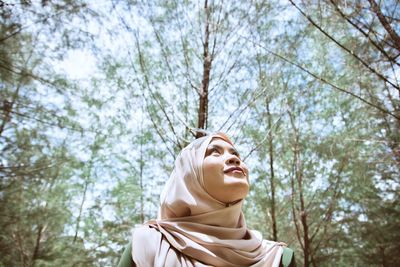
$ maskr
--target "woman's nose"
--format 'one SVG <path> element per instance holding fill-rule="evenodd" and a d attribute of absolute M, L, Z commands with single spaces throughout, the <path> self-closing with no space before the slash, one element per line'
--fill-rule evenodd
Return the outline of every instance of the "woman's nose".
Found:
<path fill-rule="evenodd" d="M 231 156 L 228 156 L 226 163 L 232 165 L 232 164 L 236 165 L 240 165 L 240 160 L 237 156 L 233 155 L 229 155 Z"/>

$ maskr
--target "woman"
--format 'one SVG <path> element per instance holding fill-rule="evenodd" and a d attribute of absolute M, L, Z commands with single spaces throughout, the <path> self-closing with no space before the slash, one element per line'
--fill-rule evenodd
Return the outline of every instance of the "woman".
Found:
<path fill-rule="evenodd" d="M 246 225 L 242 207 L 243 201 L 249 191 L 249 180 L 248 169 L 229 139 L 225 134 L 219 133 L 214 135 L 202 137 L 194 141 L 181 151 L 175 162 L 175 167 L 160 197 L 161 203 L 157 220 L 151 220 L 144 225 L 134 230 L 131 242 L 125 250 L 118 267 L 139 266 L 256 266 L 294 266 L 293 250 L 285 248 L 285 244 L 263 240 L 259 232 L 249 230 Z"/>

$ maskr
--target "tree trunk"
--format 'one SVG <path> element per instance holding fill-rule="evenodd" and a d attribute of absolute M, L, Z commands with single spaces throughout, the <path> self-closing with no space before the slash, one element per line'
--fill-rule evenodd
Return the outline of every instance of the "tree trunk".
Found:
<path fill-rule="evenodd" d="M 199 93 L 199 103 L 198 118 L 198 122 L 197 129 L 207 129 L 208 102 L 208 91 L 210 79 L 210 75 L 212 62 L 212 57 L 209 52 L 209 38 L 210 34 L 209 27 L 210 12 L 208 8 L 208 2 L 209 1 L 205 0 L 204 4 L 205 16 L 205 33 L 203 45 L 203 75 L 201 87 Z M 200 138 L 200 137 L 204 136 L 204 133 L 198 131 L 196 134 L 196 138 Z"/>
<path fill-rule="evenodd" d="M 84 192 L 83 190 L 83 195 L 79 211 L 79 214 L 77 220 L 75 229 L 75 233 L 73 241 L 74 244 L 76 242 L 79 229 L 80 222 L 83 210 L 83 206 L 86 199 L 87 187 L 88 189 L 89 182 L 87 181 L 85 181 Z"/>
<path fill-rule="evenodd" d="M 144 222 L 144 193 L 143 174 L 144 165 L 143 152 L 143 128 L 141 128 L 142 135 L 140 141 L 140 158 L 139 167 L 140 191 L 141 189 L 140 196 L 140 218 L 142 225 Z M 143 118 L 142 116 L 142 121 L 141 125 L 143 125 Z"/>
<path fill-rule="evenodd" d="M 20 86 L 20 84 L 19 84 L 16 89 L 16 90 L 13 95 L 11 101 L 8 101 L 4 99 L 2 105 L 1 110 L 3 114 L 3 119 L 0 126 L 0 136 L 2 136 L 6 123 L 10 121 L 11 120 L 11 116 L 10 113 L 12 112 L 13 106 L 19 94 Z"/>
<path fill-rule="evenodd" d="M 306 210 L 303 192 L 303 176 L 302 163 L 300 155 L 299 132 L 294 123 L 293 115 L 289 112 L 291 125 L 293 129 L 294 134 L 293 141 L 294 167 L 294 176 L 297 181 L 298 191 L 298 199 L 300 206 L 298 211 L 302 228 L 302 237 L 299 227 L 296 227 L 297 237 L 303 239 L 299 241 L 302 246 L 304 257 L 304 267 L 310 267 L 311 249 L 310 250 L 311 241 L 309 235 L 309 226 L 307 220 L 307 210 Z M 292 184 L 292 189 L 294 192 L 294 184 Z M 292 211 L 295 213 L 295 210 Z"/>
<path fill-rule="evenodd" d="M 268 100 L 267 98 L 266 103 L 268 122 L 268 132 L 269 152 L 268 150 L 269 155 L 270 175 L 270 179 L 271 201 L 271 214 L 272 228 L 273 240 L 276 241 L 278 240 L 278 235 L 276 219 L 276 215 L 275 190 L 275 182 L 274 161 L 274 148 L 273 144 L 272 125 L 271 115 L 269 107 L 269 98 Z"/>
<path fill-rule="evenodd" d="M 41 225 L 39 225 L 35 244 L 34 250 L 32 256 L 31 262 L 31 266 L 34 267 L 35 265 L 35 260 L 38 259 L 39 255 L 40 245 L 40 241 L 42 237 L 43 230 L 45 227 Z"/>

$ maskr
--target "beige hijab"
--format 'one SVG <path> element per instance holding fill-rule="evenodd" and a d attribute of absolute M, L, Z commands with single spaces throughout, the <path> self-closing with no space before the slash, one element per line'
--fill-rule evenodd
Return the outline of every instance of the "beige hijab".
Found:
<path fill-rule="evenodd" d="M 202 165 L 207 147 L 212 138 L 221 138 L 229 142 L 224 135 L 213 135 L 200 138 L 194 141 L 181 151 L 176 160 L 174 169 L 160 197 L 161 205 L 157 219 L 149 221 L 145 225 L 134 230 L 132 244 L 132 257 L 137 266 L 247 266 L 279 266 L 283 249 L 281 243 L 262 240 L 261 233 L 247 229 L 242 209 L 243 200 L 231 205 L 220 202 L 209 195 L 205 190 L 203 184 L 203 174 Z"/>

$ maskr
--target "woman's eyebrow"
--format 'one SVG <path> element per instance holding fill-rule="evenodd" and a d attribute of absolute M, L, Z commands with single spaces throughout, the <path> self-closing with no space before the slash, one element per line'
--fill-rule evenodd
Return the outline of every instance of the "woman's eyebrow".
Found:
<path fill-rule="evenodd" d="M 221 146 L 213 144 L 212 144 L 208 146 L 207 149 L 208 150 L 214 148 L 216 148 L 218 150 L 222 150 L 223 148 Z M 238 154 L 239 156 L 240 154 L 235 148 L 231 147 L 229 148 L 229 152 L 233 154 L 234 153 Z"/>
<path fill-rule="evenodd" d="M 206 148 L 209 149 L 215 148 L 220 150 L 221 148 L 222 150 L 222 147 L 218 145 L 212 144 L 211 144 Z"/>

